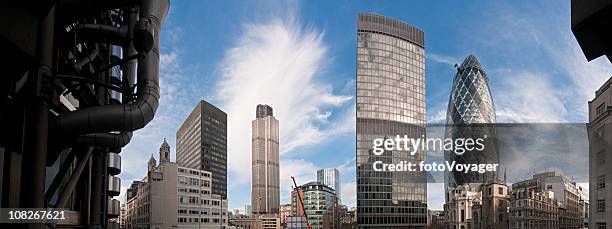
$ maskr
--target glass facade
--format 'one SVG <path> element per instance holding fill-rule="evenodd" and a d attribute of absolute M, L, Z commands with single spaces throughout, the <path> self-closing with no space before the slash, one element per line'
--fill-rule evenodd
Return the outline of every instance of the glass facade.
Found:
<path fill-rule="evenodd" d="M 303 190 L 303 197 L 304 209 L 307 214 L 309 223 L 311 224 L 313 229 L 320 229 L 327 228 L 324 221 L 324 217 L 333 217 L 334 209 L 336 200 L 336 196 L 333 189 L 321 183 L 317 182 L 311 182 L 301 186 L 300 189 Z M 299 212 L 294 208 L 295 211 L 293 212 L 295 216 L 302 216 L 303 214 Z M 329 221 L 331 222 L 327 222 L 329 227 L 334 229 L 333 221 Z"/>
<path fill-rule="evenodd" d="M 341 202 L 341 189 L 340 174 L 338 169 L 334 168 L 327 168 L 323 169 L 317 170 L 317 182 L 319 182 L 328 186 L 333 189 L 335 193 L 339 203 Z"/>
<path fill-rule="evenodd" d="M 420 138 L 425 136 L 425 74 L 424 33 L 418 29 L 397 20 L 382 16 L 370 14 L 358 14 L 357 47 L 357 166 L 357 215 L 359 228 L 425 228 L 427 213 L 427 183 L 426 174 L 418 172 L 382 172 L 373 170 L 373 162 L 378 161 L 385 163 L 398 163 L 402 161 L 420 162 L 425 160 L 425 152 L 419 150 L 413 157 L 406 151 L 387 151 L 380 155 L 372 154 L 372 141 L 377 138 L 392 138 L 396 135 L 407 135 L 413 138 Z"/>
<path fill-rule="evenodd" d="M 446 161 L 471 164 L 499 163 L 499 159 L 495 139 L 496 136 L 494 124 L 496 120 L 494 105 L 488 83 L 488 79 L 486 73 L 477 58 L 473 55 L 469 55 L 458 68 L 454 78 L 448 105 L 447 117 L 446 138 L 485 138 L 485 149 L 481 151 L 471 151 L 462 155 L 457 155 L 451 152 L 445 152 Z M 464 184 L 479 184 L 483 182 L 483 174 L 472 172 L 468 173 L 458 172 L 446 172 L 446 187 L 454 187 Z M 490 177 L 495 174 L 485 174 L 485 176 Z"/>

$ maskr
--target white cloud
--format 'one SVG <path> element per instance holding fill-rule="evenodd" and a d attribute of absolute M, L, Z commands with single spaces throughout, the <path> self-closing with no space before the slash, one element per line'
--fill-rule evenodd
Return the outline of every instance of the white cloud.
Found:
<path fill-rule="evenodd" d="M 552 85 L 551 81 L 547 75 L 542 73 L 540 74 L 522 71 L 520 72 L 507 71 L 498 77 L 503 83 L 504 87 L 498 88 L 493 92 L 495 100 L 497 119 L 498 122 L 517 122 L 521 123 L 540 122 L 565 122 L 565 115 L 567 111 L 565 105 L 563 98 L 564 95 L 560 93 L 559 89 Z"/>
<path fill-rule="evenodd" d="M 316 181 L 316 172 L 319 168 L 311 162 L 305 160 L 299 159 L 297 160 L 281 160 L 280 168 L 281 200 L 281 204 L 288 203 L 290 202 L 290 194 L 293 186 L 292 176 L 294 177 L 298 186 L 302 185 L 306 183 Z"/>
<path fill-rule="evenodd" d="M 426 58 L 433 61 L 453 66 L 456 64 L 460 64 L 461 62 L 460 60 L 454 57 L 437 54 L 428 52 L 426 54 Z"/>
<path fill-rule="evenodd" d="M 442 108 L 440 109 L 432 115 L 428 115 L 427 118 L 427 122 L 430 123 L 445 123 L 446 121 L 446 114 L 447 112 L 445 108 Z"/>
<path fill-rule="evenodd" d="M 146 174 L 148 160 L 152 153 L 157 159 L 159 147 L 165 137 L 172 148 L 171 160 L 174 161 L 175 156 L 175 132 L 184 119 L 183 114 L 187 114 L 196 102 L 189 100 L 193 97 L 191 92 L 185 83 L 187 78 L 184 73 L 180 56 L 180 52 L 170 45 L 171 49 L 167 52 L 160 54 L 160 103 L 154 119 L 144 128 L 134 132 L 130 144 L 123 148 L 121 155 L 122 157 L 122 172 L 120 176 L 122 179 L 122 185 L 121 200 L 124 201 L 125 197 L 125 191 L 130 185 L 132 181 L 142 179 Z"/>
<path fill-rule="evenodd" d="M 612 74 L 612 66 L 604 57 L 590 62 L 587 61 L 570 29 L 570 5 L 566 2 L 542 3 L 534 2 L 534 6 L 527 10 L 507 3 L 496 2 L 489 7 L 496 15 L 488 15 L 496 20 L 489 20 L 484 24 L 486 36 L 473 36 L 479 41 L 479 45 L 489 50 L 493 50 L 503 47 L 498 57 L 507 59 L 514 69 L 525 69 L 511 74 L 505 74 L 500 77 L 489 74 L 496 79 L 513 77 L 518 74 L 519 78 L 503 79 L 504 83 L 515 82 L 514 88 L 519 90 L 515 94 L 527 92 L 530 94 L 521 97 L 519 101 L 514 101 L 512 105 L 506 105 L 496 97 L 502 93 L 497 93 L 494 98 L 499 106 L 498 115 L 511 120 L 529 122 L 587 122 L 587 102 L 594 97 L 594 93 Z M 534 113 L 521 106 L 521 102 L 538 110 Z M 535 84 L 546 87 L 538 93 Z M 554 103 L 555 107 L 545 104 L 549 102 Z M 520 77 L 522 73 L 530 77 Z M 529 100 L 541 100 L 539 102 Z"/>
<path fill-rule="evenodd" d="M 285 154 L 299 147 L 318 143 L 331 136 L 354 129 L 348 125 L 338 124 L 334 118 L 334 110 L 342 109 L 347 102 L 353 100 L 351 96 L 333 94 L 331 85 L 319 81 L 330 59 L 327 54 L 327 48 L 322 42 L 323 33 L 312 28 L 302 28 L 291 16 L 288 20 L 275 19 L 262 23 L 244 25 L 244 30 L 232 48 L 228 49 L 218 68 L 221 75 L 216 96 L 221 103 L 221 107 L 228 115 L 228 169 L 231 173 L 232 183 L 237 184 L 250 182 L 250 171 L 251 161 L 251 122 L 255 116 L 255 108 L 257 104 L 267 104 L 274 108 L 274 115 L 280 122 L 280 140 L 281 154 Z"/>
<path fill-rule="evenodd" d="M 341 195 L 342 197 L 342 204 L 351 207 L 355 207 L 356 205 L 356 182 L 348 182 L 346 183 L 342 183 L 341 189 L 342 193 Z"/>
<path fill-rule="evenodd" d="M 427 185 L 428 209 L 435 210 L 443 210 L 443 205 L 445 202 L 445 196 L 446 194 L 444 188 L 444 183 L 428 183 Z"/>

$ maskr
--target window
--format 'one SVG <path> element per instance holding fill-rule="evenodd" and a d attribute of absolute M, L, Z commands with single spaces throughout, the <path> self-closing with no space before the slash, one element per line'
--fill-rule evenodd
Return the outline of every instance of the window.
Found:
<path fill-rule="evenodd" d="M 504 194 L 504 190 L 503 187 L 498 187 L 498 193 L 499 195 L 503 195 Z"/>
<path fill-rule="evenodd" d="M 552 185 L 547 185 L 547 188 L 545 189 L 552 189 Z"/>
<path fill-rule="evenodd" d="M 600 199 L 602 200 L 597 200 L 597 212 L 600 213 L 605 212 L 605 199 Z"/>
<path fill-rule="evenodd" d="M 179 196 L 179 203 L 187 203 L 188 201 L 187 202 L 187 197 L 185 196 L 181 196 L 183 195 Z"/>
<path fill-rule="evenodd" d="M 182 176 L 179 176 L 178 179 L 179 180 L 179 184 L 187 184 L 187 178 Z"/>
<path fill-rule="evenodd" d="M 193 178 L 189 178 L 189 185 L 199 185 L 199 179 Z"/>
<path fill-rule="evenodd" d="M 596 115 L 599 116 L 599 115 L 604 113 L 606 109 L 605 104 L 605 102 L 601 104 L 596 108 Z"/>
<path fill-rule="evenodd" d="M 605 179 L 605 175 L 601 175 L 597 177 L 597 187 L 598 189 L 602 189 L 606 187 Z"/>
<path fill-rule="evenodd" d="M 602 165 L 605 164 L 605 158 L 606 160 L 605 154 L 605 150 L 603 150 L 597 153 L 597 155 L 598 165 Z"/>
<path fill-rule="evenodd" d="M 598 222 L 597 225 L 597 229 L 607 229 L 607 225 L 606 222 Z"/>

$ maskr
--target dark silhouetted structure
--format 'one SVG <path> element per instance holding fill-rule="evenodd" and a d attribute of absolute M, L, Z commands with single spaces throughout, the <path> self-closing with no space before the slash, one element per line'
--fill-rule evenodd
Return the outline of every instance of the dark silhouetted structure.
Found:
<path fill-rule="evenodd" d="M 0 124 L 2 131 L 0 138 L 0 207 L 5 208 L 65 208 L 67 220 L 60 223 L 62 227 L 117 228 L 116 219 L 119 213 L 119 201 L 112 198 L 120 193 L 121 182 L 117 176 L 121 171 L 119 154 L 122 147 L 129 143 L 133 132 L 144 127 L 153 119 L 159 103 L 159 40 L 160 30 L 169 7 L 169 0 L 126 0 L 92 1 L 82 0 L 32 1 L 27 0 L 4 5 L 0 10 L 0 48 L 5 56 L 2 67 L 3 72 L 0 78 Z M 40 224 L 27 227 L 44 227 Z"/>
<path fill-rule="evenodd" d="M 610 26 L 610 22 L 612 22 L 612 1 L 606 0 L 571 0 L 571 29 L 588 61 L 590 61 L 605 54 L 612 63 L 612 29 Z"/>

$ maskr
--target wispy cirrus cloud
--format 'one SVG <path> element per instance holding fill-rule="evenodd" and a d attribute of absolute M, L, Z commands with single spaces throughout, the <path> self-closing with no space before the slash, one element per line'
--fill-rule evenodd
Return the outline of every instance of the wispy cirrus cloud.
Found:
<path fill-rule="evenodd" d="M 511 118 L 507 121 L 528 122 L 587 122 L 587 102 L 594 97 L 594 91 L 612 75 L 612 66 L 604 57 L 588 63 L 570 29 L 569 4 L 561 2 L 550 3 L 538 2 L 533 2 L 529 9 L 503 3 L 493 3 L 491 8 L 495 11 L 495 19 L 488 22 L 483 33 L 495 39 L 482 38 L 483 47 L 501 51 L 502 47 L 508 51 L 499 54 L 499 58 L 504 58 L 509 64 L 492 77 L 504 83 L 498 88 L 494 88 L 496 103 L 499 107 L 497 111 L 499 116 Z M 498 98 L 514 94 L 511 100 L 505 100 Z"/>
<path fill-rule="evenodd" d="M 221 103 L 221 107 L 228 113 L 228 168 L 233 183 L 237 184 L 250 182 L 250 172 L 251 160 L 251 122 L 255 117 L 255 108 L 257 104 L 269 104 L 274 110 L 274 115 L 280 122 L 280 146 L 281 154 L 291 153 L 297 148 L 317 144 L 334 135 L 352 131 L 354 124 L 350 124 L 350 116 L 342 116 L 342 110 L 355 109 L 347 105 L 352 99 L 351 95 L 335 94 L 332 85 L 324 82 L 325 69 L 330 59 L 327 46 L 322 42 L 324 33 L 312 27 L 302 26 L 296 19 L 292 10 L 286 17 L 274 17 L 263 22 L 254 23 L 248 22 L 243 25 L 243 31 L 232 46 L 227 50 L 223 59 L 218 66 L 220 77 L 217 86 L 216 97 Z M 282 164 L 281 169 L 287 165 Z"/>
<path fill-rule="evenodd" d="M 462 62 L 459 59 L 451 56 L 449 56 L 438 54 L 427 52 L 426 55 L 427 60 L 429 60 L 440 63 L 446 64 L 452 66 L 454 66 L 455 64 L 459 64 Z"/>

